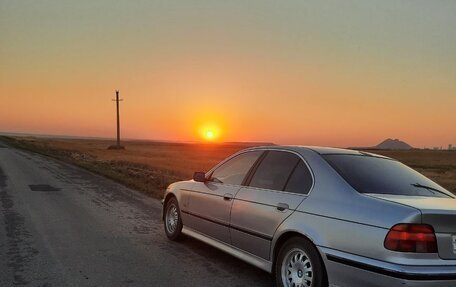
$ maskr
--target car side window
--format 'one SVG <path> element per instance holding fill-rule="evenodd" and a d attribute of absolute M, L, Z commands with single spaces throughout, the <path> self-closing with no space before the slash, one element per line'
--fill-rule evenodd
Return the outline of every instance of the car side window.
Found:
<path fill-rule="evenodd" d="M 251 179 L 249 186 L 260 188 L 283 191 L 291 174 L 301 159 L 296 155 L 292 153 L 288 152 L 276 151 L 269 151 L 259 165 Z"/>
<path fill-rule="evenodd" d="M 310 171 L 304 162 L 300 160 L 290 177 L 285 187 L 284 191 L 289 192 L 304 194 L 308 194 L 311 188 L 313 180 Z"/>
<path fill-rule="evenodd" d="M 250 151 L 238 155 L 219 166 L 210 176 L 210 180 L 215 182 L 236 185 L 241 185 L 245 177 L 253 165 L 263 152 L 264 151 Z"/>

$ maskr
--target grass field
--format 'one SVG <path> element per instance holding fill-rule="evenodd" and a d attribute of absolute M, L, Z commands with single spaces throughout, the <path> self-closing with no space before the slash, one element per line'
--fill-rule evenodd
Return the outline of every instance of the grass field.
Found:
<path fill-rule="evenodd" d="M 143 191 L 159 199 L 163 194 L 164 189 L 171 182 L 191 178 L 194 171 L 207 171 L 221 160 L 235 152 L 252 145 L 244 144 L 202 144 L 172 143 L 145 141 L 129 141 L 122 143 L 126 146 L 126 150 L 106 150 L 113 142 L 107 140 L 77 139 L 57 139 L 26 137 L 1 137 L 2 140 L 14 146 L 47 155 L 82 167 L 115 180 L 128 186 Z M 371 152 L 382 154 L 399 160 L 421 172 L 452 192 L 456 193 L 456 152 L 427 150 L 394 151 L 376 150 Z"/>

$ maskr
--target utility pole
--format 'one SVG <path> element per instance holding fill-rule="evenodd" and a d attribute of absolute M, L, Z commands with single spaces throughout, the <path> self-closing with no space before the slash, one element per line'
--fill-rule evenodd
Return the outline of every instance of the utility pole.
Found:
<path fill-rule="evenodd" d="M 120 91 L 116 90 L 116 99 L 111 100 L 114 101 L 116 101 L 116 105 L 117 121 L 117 141 L 116 145 L 113 145 L 108 148 L 109 149 L 124 149 L 124 147 L 120 145 L 120 119 L 119 106 L 119 102 L 122 101 L 123 101 L 123 99 L 119 99 L 119 92 Z"/>

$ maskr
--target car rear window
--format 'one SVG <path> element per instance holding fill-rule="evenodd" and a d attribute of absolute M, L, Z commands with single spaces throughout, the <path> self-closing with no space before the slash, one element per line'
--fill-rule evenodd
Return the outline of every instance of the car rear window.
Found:
<path fill-rule="evenodd" d="M 322 156 L 351 186 L 361 193 L 387 194 L 417 196 L 440 197 L 452 197 L 449 192 L 423 175 L 409 167 L 395 160 L 375 156 L 365 155 L 332 154 Z"/>

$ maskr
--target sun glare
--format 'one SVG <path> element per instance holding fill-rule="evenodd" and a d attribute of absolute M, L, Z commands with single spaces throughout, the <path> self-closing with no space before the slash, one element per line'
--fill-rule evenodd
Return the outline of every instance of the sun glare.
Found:
<path fill-rule="evenodd" d="M 217 124 L 211 123 L 204 123 L 206 124 L 201 124 L 198 129 L 198 133 L 200 138 L 205 141 L 210 142 L 216 142 L 221 139 L 220 138 L 221 134 L 221 130 Z"/>
<path fill-rule="evenodd" d="M 211 130 L 207 130 L 205 133 L 205 135 L 206 139 L 211 140 L 213 139 L 215 135 L 214 133 L 215 132 Z"/>

